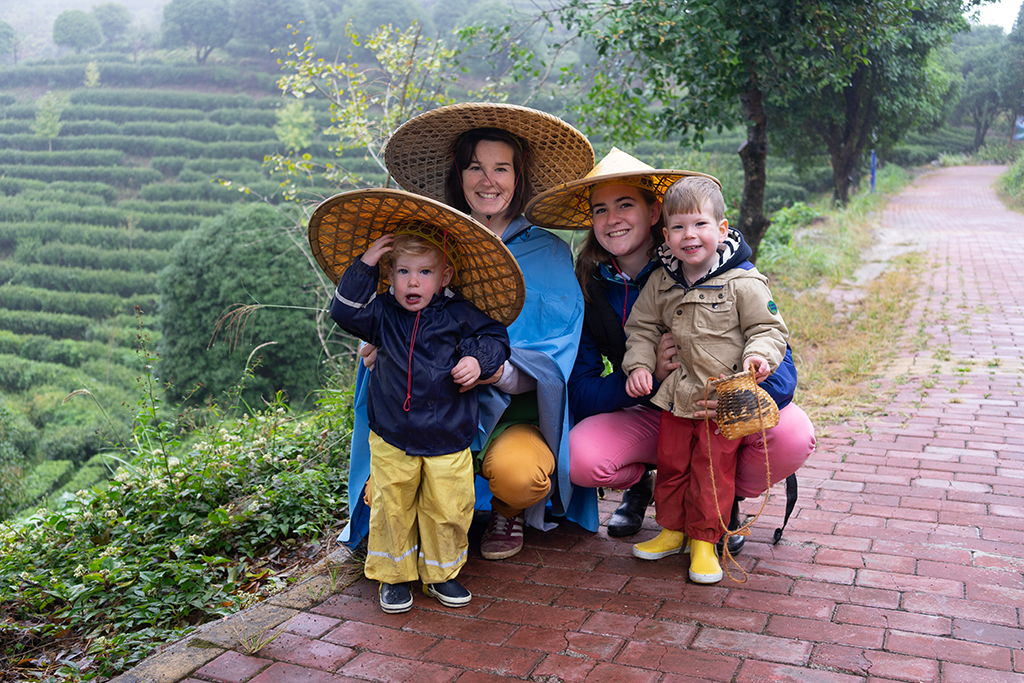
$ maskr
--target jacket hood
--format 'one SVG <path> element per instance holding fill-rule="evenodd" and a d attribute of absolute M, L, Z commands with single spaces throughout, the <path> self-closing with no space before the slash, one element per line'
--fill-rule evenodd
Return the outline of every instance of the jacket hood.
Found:
<path fill-rule="evenodd" d="M 739 231 L 734 228 L 729 228 L 725 241 L 718 245 L 718 261 L 705 276 L 693 283 L 688 283 L 683 275 L 681 262 L 672 254 L 667 243 L 660 246 L 657 251 L 657 257 L 672 278 L 685 287 L 690 288 L 731 269 L 739 266 L 749 259 L 752 254 L 752 249 L 747 245 Z"/>

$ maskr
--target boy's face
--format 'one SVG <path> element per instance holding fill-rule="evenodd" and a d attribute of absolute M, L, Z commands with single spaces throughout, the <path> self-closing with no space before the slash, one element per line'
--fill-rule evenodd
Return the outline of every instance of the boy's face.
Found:
<path fill-rule="evenodd" d="M 726 240 L 728 229 L 728 220 L 716 221 L 707 206 L 702 206 L 700 211 L 695 213 L 675 213 L 666 215 L 664 233 L 666 242 L 672 253 L 683 265 L 683 273 L 689 281 L 693 282 L 706 274 L 717 258 L 717 246 Z"/>
<path fill-rule="evenodd" d="M 402 307 L 411 312 L 416 312 L 426 307 L 434 295 L 450 282 L 453 274 L 451 267 L 441 270 L 441 253 L 432 250 L 426 253 L 418 255 L 410 254 L 401 254 L 394 259 L 390 274 L 390 279 L 396 298 Z"/>

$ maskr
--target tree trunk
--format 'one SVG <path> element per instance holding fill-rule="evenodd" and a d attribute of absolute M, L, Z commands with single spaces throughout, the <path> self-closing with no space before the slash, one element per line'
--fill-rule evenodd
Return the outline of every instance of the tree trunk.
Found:
<path fill-rule="evenodd" d="M 763 105 L 762 94 L 756 82 L 752 80 L 746 92 L 739 96 L 747 122 L 747 140 L 742 143 L 738 151 L 742 161 L 744 170 L 744 185 L 737 227 L 753 251 L 750 261 L 755 262 L 759 245 L 769 226 L 770 222 L 764 214 L 764 205 L 766 181 L 767 135 L 767 120 Z"/>

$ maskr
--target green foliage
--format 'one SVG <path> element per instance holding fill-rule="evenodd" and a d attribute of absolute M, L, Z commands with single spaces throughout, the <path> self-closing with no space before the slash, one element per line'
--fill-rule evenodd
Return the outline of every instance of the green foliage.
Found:
<path fill-rule="evenodd" d="M 454 102 L 448 95 L 448 88 L 457 81 L 457 70 L 453 69 L 462 48 L 422 36 L 422 26 L 414 25 L 402 31 L 386 25 L 364 39 L 349 28 L 345 29 L 350 48 L 365 44 L 379 66 L 361 69 L 351 62 L 329 63 L 317 57 L 313 43 L 308 39 L 301 45 L 291 45 L 286 59 L 279 60 L 287 74 L 278 81 L 281 91 L 300 99 L 314 94 L 329 102 L 332 125 L 321 132 L 331 139 L 330 151 L 342 159 L 346 149 L 358 149 L 373 160 L 382 172 L 387 173 L 382 154 L 386 141 L 398 126 L 421 112 Z M 275 174 L 282 174 L 285 198 L 292 199 L 307 191 L 317 175 L 333 186 L 356 185 L 364 180 L 346 164 L 330 162 L 322 166 L 315 163 L 309 153 L 298 158 L 277 154 L 266 157 L 267 164 Z"/>
<path fill-rule="evenodd" d="M 25 483 L 24 496 L 26 501 L 35 501 L 47 496 L 70 479 L 74 471 L 75 463 L 70 460 L 45 460 L 37 465 L 29 474 Z M 5 518 L 11 516 L 5 514 Z"/>
<path fill-rule="evenodd" d="M 55 45 L 73 48 L 79 53 L 84 49 L 98 45 L 102 42 L 103 35 L 100 23 L 95 16 L 82 10 L 65 10 L 59 14 L 54 22 L 52 35 Z"/>
<path fill-rule="evenodd" d="M 998 164 L 1011 164 L 1022 157 L 1022 146 L 1019 144 L 1012 144 L 1006 140 L 998 140 L 998 141 L 987 143 L 977 150 L 973 157 L 976 162 L 992 162 Z"/>
<path fill-rule="evenodd" d="M 1018 115 L 1024 114 L 1024 4 L 1022 4 L 1012 30 L 1006 38 L 1006 44 L 1001 66 L 999 82 L 1004 104 L 1011 113 L 1011 125 Z"/>
<path fill-rule="evenodd" d="M 125 36 L 131 23 L 131 14 L 125 5 L 112 2 L 105 2 L 93 7 L 92 12 L 99 23 L 104 40 L 108 43 L 112 43 Z"/>
<path fill-rule="evenodd" d="M 274 132 L 285 148 L 288 154 L 294 154 L 308 146 L 312 140 L 314 131 L 314 115 L 312 111 L 305 108 L 304 100 L 291 100 L 277 110 L 277 123 L 273 128 Z"/>
<path fill-rule="evenodd" d="M 110 677 L 125 671 L 167 641 L 179 638 L 197 626 L 265 598 L 282 587 L 286 580 L 261 570 L 255 562 L 266 547 L 317 538 L 332 527 L 346 506 L 344 477 L 351 426 L 351 392 L 334 399 L 328 393 L 326 409 L 310 416 L 295 416 L 284 403 L 274 402 L 256 414 L 231 418 L 232 411 L 216 406 L 166 419 L 155 390 L 156 378 L 147 371 L 140 380 L 141 393 L 131 432 L 118 441 L 107 462 L 120 469 L 108 485 L 62 495 L 50 509 L 41 509 L 25 519 L 9 522 L 0 529 L 0 574 L 13 579 L 0 584 L 0 603 L 8 620 L 0 637 L 7 654 L 34 653 L 45 647 L 60 647 L 66 638 L 87 643 L 96 676 Z M 65 680 L 83 680 L 70 666 L 56 672 Z M 79 477 L 94 477 L 102 463 L 94 461 Z M 83 389 L 67 400 L 84 401 L 95 396 Z M 156 358 L 144 355 L 144 366 L 151 369 Z"/>
<path fill-rule="evenodd" d="M 0 20 L 0 54 L 5 56 L 11 52 L 16 43 L 17 37 L 17 33 L 13 27 L 7 22 Z"/>
<path fill-rule="evenodd" d="M 36 117 L 30 128 L 38 138 L 45 139 L 49 142 L 49 150 L 52 151 L 52 139 L 59 135 L 62 125 L 60 121 L 61 114 L 66 105 L 66 99 L 54 93 L 48 93 L 36 101 Z"/>
<path fill-rule="evenodd" d="M 56 292 L 49 289 L 42 289 L 13 285 L 0 286 L 0 309 L 57 312 L 89 317 L 95 319 L 103 319 L 119 313 L 132 312 L 134 303 L 113 295 L 70 292 Z"/>
<path fill-rule="evenodd" d="M 261 53 L 268 49 L 283 49 L 292 41 L 292 27 L 298 27 L 307 35 L 317 35 L 312 15 L 303 0 L 233 0 L 235 38 L 243 44 L 257 49 Z"/>
<path fill-rule="evenodd" d="M 19 509 L 29 499 L 26 481 L 35 433 L 29 424 L 20 416 L 11 411 L 0 395 L 0 519 L 6 519 Z"/>
<path fill-rule="evenodd" d="M 85 71 L 85 75 L 83 83 L 86 88 L 92 88 L 99 87 L 100 83 L 100 71 L 96 61 L 92 61 L 87 64 Z"/>
<path fill-rule="evenodd" d="M 93 270 L 72 268 L 61 266 L 35 265 L 20 265 L 0 260 L 0 284 L 10 283 L 59 291 L 92 292 L 115 294 L 122 297 L 131 297 L 135 295 L 149 295 L 155 293 L 157 288 L 157 276 L 149 273 L 133 273 L 114 270 Z"/>
<path fill-rule="evenodd" d="M 959 121 L 966 119 L 976 130 L 971 152 L 977 149 L 983 144 L 987 132 L 997 116 L 1006 108 L 1001 91 L 1002 86 L 1000 72 L 1006 47 L 1006 40 L 1000 27 L 976 27 L 961 39 L 954 41 L 954 48 L 961 62 L 964 84 L 962 92 L 954 111 L 954 120 Z"/>
<path fill-rule="evenodd" d="M 227 0 L 172 0 L 164 6 L 161 27 L 164 45 L 171 47 L 185 45 L 194 48 L 196 63 L 202 66 L 213 50 L 226 44 L 231 38 L 235 26 L 231 16 L 230 6 Z"/>
<path fill-rule="evenodd" d="M 197 382 L 204 385 L 193 398 L 219 397 L 239 380 L 251 353 L 264 358 L 242 396 L 254 410 L 280 390 L 286 392 L 294 405 L 301 405 L 318 386 L 319 344 L 315 323 L 316 293 L 305 290 L 311 280 L 309 263 L 283 229 L 290 221 L 265 205 L 238 206 L 222 216 L 206 220 L 175 247 L 170 265 L 160 276 L 160 313 L 162 376 L 173 385 L 172 394 L 183 399 Z M 231 308 L 247 306 L 228 316 Z"/>
<path fill-rule="evenodd" d="M 1010 167 L 1007 172 L 1000 177 L 999 182 L 999 188 L 1017 207 L 1024 208 L 1024 155 L 1021 155 Z"/>

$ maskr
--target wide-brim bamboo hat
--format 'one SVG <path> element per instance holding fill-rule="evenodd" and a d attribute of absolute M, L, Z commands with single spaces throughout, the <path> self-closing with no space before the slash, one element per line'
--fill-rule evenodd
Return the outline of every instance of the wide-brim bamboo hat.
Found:
<path fill-rule="evenodd" d="M 526 173 L 534 192 L 538 193 L 582 176 L 593 167 L 595 156 L 589 141 L 579 130 L 555 116 L 532 108 L 502 103 L 464 103 L 437 108 L 419 115 L 403 124 L 388 140 L 385 151 L 385 166 L 401 188 L 441 201 L 445 200 L 445 182 L 452 163 L 455 144 L 460 135 L 477 128 L 497 128 L 510 132 L 527 143 Z"/>
<path fill-rule="evenodd" d="M 321 203 L 310 217 L 308 235 L 312 252 L 319 265 L 333 282 L 337 283 L 346 269 L 385 233 L 403 232 L 403 227 L 416 223 L 434 227 L 455 244 L 451 250 L 458 266 L 450 285 L 492 318 L 506 325 L 514 321 L 522 309 L 525 299 L 525 287 L 522 272 L 513 255 L 497 236 L 473 218 L 432 199 L 397 189 L 364 189 L 337 194 Z M 382 272 L 378 291 L 384 293 L 388 288 L 387 273 Z"/>
<path fill-rule="evenodd" d="M 593 227 L 590 203 L 591 192 L 597 187 L 613 184 L 624 184 L 652 191 L 660 201 L 670 185 L 683 177 L 694 176 L 709 178 L 721 187 L 720 181 L 712 176 L 698 172 L 674 169 L 656 169 L 615 147 L 584 177 L 570 181 L 540 194 L 530 201 L 525 210 L 526 217 L 534 225 L 556 229 L 588 230 Z"/>

